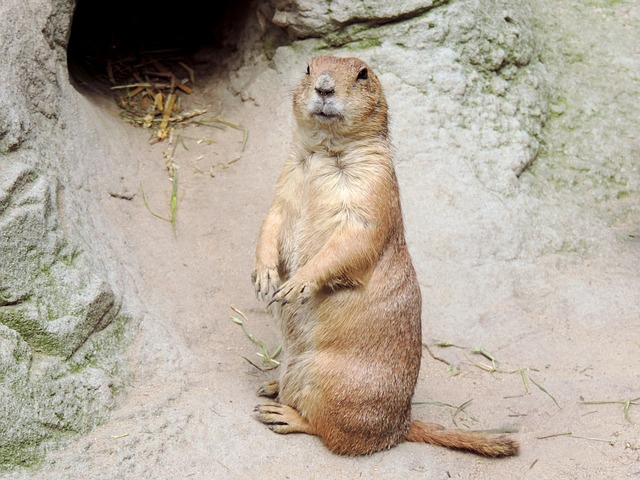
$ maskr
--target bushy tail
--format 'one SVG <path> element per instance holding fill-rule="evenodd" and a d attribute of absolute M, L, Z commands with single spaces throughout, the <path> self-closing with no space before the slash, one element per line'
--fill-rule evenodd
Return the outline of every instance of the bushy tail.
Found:
<path fill-rule="evenodd" d="M 465 450 L 491 457 L 510 456 L 519 454 L 519 445 L 517 441 L 504 434 L 493 434 L 461 430 L 447 429 L 440 425 L 413 420 L 404 440 L 411 442 L 419 442 L 442 446 L 455 449 Z"/>

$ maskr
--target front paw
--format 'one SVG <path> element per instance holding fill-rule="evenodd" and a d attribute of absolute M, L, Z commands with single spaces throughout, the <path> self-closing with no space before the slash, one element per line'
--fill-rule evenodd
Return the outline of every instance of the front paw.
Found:
<path fill-rule="evenodd" d="M 277 268 L 273 267 L 257 266 L 252 275 L 252 281 L 255 287 L 256 297 L 263 301 L 267 300 L 271 291 L 276 291 L 280 285 L 280 280 Z"/>
<path fill-rule="evenodd" d="M 308 300 L 316 289 L 315 283 L 300 279 L 295 276 L 285 282 L 274 294 L 272 299 L 269 304 L 270 305 L 275 302 L 277 302 L 283 305 L 297 301 L 302 304 Z"/>

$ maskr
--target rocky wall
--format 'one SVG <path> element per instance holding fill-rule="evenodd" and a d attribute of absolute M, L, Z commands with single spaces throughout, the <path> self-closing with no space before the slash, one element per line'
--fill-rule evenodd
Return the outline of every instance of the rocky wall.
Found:
<path fill-rule="evenodd" d="M 86 431 L 105 419 L 116 392 L 124 387 L 124 359 L 122 352 L 128 315 L 117 280 L 119 276 L 109 242 L 101 239 L 100 230 L 91 217 L 95 195 L 86 185 L 101 169 L 94 166 L 106 154 L 98 139 L 98 126 L 84 115 L 77 115 L 83 100 L 70 86 L 65 64 L 65 49 L 75 2 L 70 0 L 48 1 L 5 1 L 0 6 L 0 182 L 0 466 L 27 465 L 37 461 L 43 450 L 43 442 Z"/>

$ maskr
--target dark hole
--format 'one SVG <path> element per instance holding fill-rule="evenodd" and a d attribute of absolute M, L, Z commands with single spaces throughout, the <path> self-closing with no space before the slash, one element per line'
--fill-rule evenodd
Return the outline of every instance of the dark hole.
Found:
<path fill-rule="evenodd" d="M 93 90 L 103 90 L 107 87 L 135 81 L 134 75 L 143 76 L 149 71 L 157 70 L 160 65 L 172 70 L 181 62 L 196 69 L 207 62 L 203 52 L 219 50 L 230 51 L 236 49 L 238 33 L 242 30 L 250 9 L 251 1 L 221 2 L 206 1 L 184 2 L 161 0 L 78 0 L 73 19 L 67 52 L 69 71 L 75 86 L 86 93 L 87 85 Z M 187 75 L 186 69 L 175 75 Z"/>

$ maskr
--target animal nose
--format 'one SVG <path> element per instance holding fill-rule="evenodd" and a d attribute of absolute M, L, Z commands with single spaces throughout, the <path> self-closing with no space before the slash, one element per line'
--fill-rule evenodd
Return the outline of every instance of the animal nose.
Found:
<path fill-rule="evenodd" d="M 336 91 L 332 88 L 328 88 L 316 87 L 316 92 L 323 97 L 326 96 L 332 95 Z"/>
<path fill-rule="evenodd" d="M 325 97 L 331 95 L 335 93 L 335 83 L 331 75 L 327 73 L 322 73 L 319 77 L 316 83 L 315 88 L 316 92 L 321 96 Z"/>

